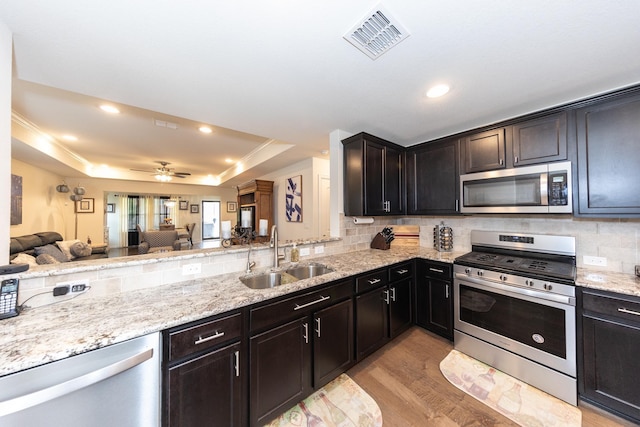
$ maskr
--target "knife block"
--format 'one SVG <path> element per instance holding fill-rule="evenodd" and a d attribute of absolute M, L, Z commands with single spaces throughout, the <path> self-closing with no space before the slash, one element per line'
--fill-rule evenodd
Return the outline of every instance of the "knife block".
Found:
<path fill-rule="evenodd" d="M 390 249 L 390 244 L 386 242 L 385 238 L 383 237 L 381 233 L 377 233 L 373 240 L 372 241 L 370 247 L 373 249 L 377 249 L 386 250 Z"/>

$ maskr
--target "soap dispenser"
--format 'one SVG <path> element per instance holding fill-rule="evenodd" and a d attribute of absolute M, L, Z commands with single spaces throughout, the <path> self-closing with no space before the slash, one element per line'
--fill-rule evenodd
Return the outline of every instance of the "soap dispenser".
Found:
<path fill-rule="evenodd" d="M 293 245 L 291 249 L 290 258 L 291 258 L 291 262 L 298 262 L 299 260 L 299 250 L 296 243 L 293 243 Z"/>

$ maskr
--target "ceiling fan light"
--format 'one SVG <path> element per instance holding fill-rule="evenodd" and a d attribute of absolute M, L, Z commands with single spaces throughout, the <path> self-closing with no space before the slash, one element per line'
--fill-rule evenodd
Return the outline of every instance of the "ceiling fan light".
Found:
<path fill-rule="evenodd" d="M 449 92 L 450 88 L 448 85 L 444 84 L 440 84 L 435 86 L 434 86 L 427 91 L 426 96 L 430 98 L 436 98 L 444 95 Z"/>
<path fill-rule="evenodd" d="M 208 134 L 212 133 L 212 129 L 209 127 L 205 126 L 201 126 L 200 128 L 199 126 L 199 131 L 203 133 Z"/>
<path fill-rule="evenodd" d="M 160 181 L 162 182 L 166 182 L 171 181 L 172 177 L 168 175 L 161 174 L 157 174 L 156 176 L 155 174 L 155 179 Z"/>

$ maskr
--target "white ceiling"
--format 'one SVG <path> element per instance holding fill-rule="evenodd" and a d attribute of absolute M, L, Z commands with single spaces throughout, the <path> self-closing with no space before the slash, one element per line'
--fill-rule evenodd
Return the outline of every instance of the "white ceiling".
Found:
<path fill-rule="evenodd" d="M 13 107 L 17 113 L 94 165 L 105 163 L 122 170 L 154 168 L 156 159 L 168 161 L 178 170 L 194 174 L 183 182 L 197 183 L 208 174 L 222 175 L 223 185 L 234 185 L 310 156 L 323 157 L 321 151 L 329 148 L 329 133 L 337 128 L 351 132 L 365 131 L 407 146 L 640 82 L 640 3 L 636 0 L 528 1 L 498 0 L 443 2 L 416 0 L 385 0 L 380 3 L 411 35 L 374 61 L 343 39 L 343 35 L 379 3 L 367 0 L 251 0 L 239 1 L 115 0 L 90 2 L 75 0 L 3 0 L 0 4 L 0 18 L 14 34 L 14 72 Z M 441 99 L 427 99 L 424 94 L 430 86 L 445 81 L 452 91 Z M 117 117 L 101 114 L 96 107 L 103 99 L 118 104 L 123 112 Z M 223 159 L 247 161 L 248 171 L 235 176 Z M 178 124 L 178 131 L 152 125 L 154 118 Z M 206 137 L 194 129 L 202 123 L 217 127 Z M 81 138 L 71 144 L 58 139 L 67 132 Z M 128 179 L 153 179 L 146 173 L 136 173 Z M 285 151 L 263 162 L 272 148 Z"/>

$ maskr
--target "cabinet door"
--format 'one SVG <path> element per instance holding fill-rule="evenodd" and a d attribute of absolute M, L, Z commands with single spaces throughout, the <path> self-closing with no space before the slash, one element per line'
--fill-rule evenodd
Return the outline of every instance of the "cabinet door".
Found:
<path fill-rule="evenodd" d="M 389 307 L 389 322 L 390 338 L 394 338 L 412 325 L 412 300 L 411 295 L 412 283 L 412 279 L 406 279 L 401 281 L 393 283 L 389 285 L 389 296 L 390 300 Z"/>
<path fill-rule="evenodd" d="M 451 340 L 453 337 L 453 302 L 451 282 L 441 280 L 422 275 L 418 280 L 416 284 L 416 323 L 420 326 Z"/>
<path fill-rule="evenodd" d="M 634 419 L 640 422 L 640 394 L 637 389 L 640 378 L 640 328 L 617 322 L 586 316 L 583 319 L 583 355 L 584 361 L 583 390 L 584 396 L 607 407 Z"/>
<path fill-rule="evenodd" d="M 238 426 L 246 424 L 242 421 L 242 402 L 240 362 L 240 343 L 236 343 L 185 362 L 169 369 L 169 388 L 167 425 L 172 427 L 229 426 Z"/>
<path fill-rule="evenodd" d="M 381 287 L 367 292 L 356 297 L 356 344 L 357 360 L 360 360 L 386 343 L 388 339 L 388 291 L 387 287 Z"/>
<path fill-rule="evenodd" d="M 250 338 L 250 358 L 251 362 L 250 389 L 250 411 L 251 425 L 263 425 L 309 395 L 312 391 L 311 384 L 311 354 L 309 340 L 312 332 L 308 323 L 308 317 L 304 317 Z"/>
<path fill-rule="evenodd" d="M 408 214 L 445 214 L 458 212 L 459 176 L 458 160 L 459 156 L 458 149 L 458 139 L 441 142 L 425 144 L 419 147 L 407 151 L 407 208 Z"/>
<path fill-rule="evenodd" d="M 385 214 L 404 214 L 404 199 L 403 176 L 404 152 L 390 147 L 385 147 L 385 163 L 383 179 L 384 179 L 384 192 L 383 203 L 386 203 Z"/>
<path fill-rule="evenodd" d="M 640 95 L 631 96 L 627 95 L 607 102 L 602 102 L 577 110 L 578 166 L 578 196 L 579 203 L 578 210 L 580 214 L 629 215 L 637 216 L 640 212 L 640 193 L 636 188 L 640 180 L 640 99 Z"/>
<path fill-rule="evenodd" d="M 364 189 L 364 215 L 382 215 L 386 214 L 384 202 L 385 168 L 385 146 L 367 141 L 365 141 L 365 146 Z"/>
<path fill-rule="evenodd" d="M 512 130 L 512 143 L 513 161 L 514 167 L 542 163 L 565 160 L 567 159 L 567 123 L 566 112 L 548 116 L 513 125 Z"/>
<path fill-rule="evenodd" d="M 505 128 L 500 128 L 468 136 L 463 139 L 463 163 L 464 173 L 469 173 L 485 171 L 489 170 L 502 169 L 506 168 L 505 153 Z"/>
<path fill-rule="evenodd" d="M 353 363 L 353 303 L 350 299 L 324 309 L 315 313 L 313 317 L 314 335 L 313 363 L 314 369 L 314 389 L 321 387 L 348 369 Z"/>

